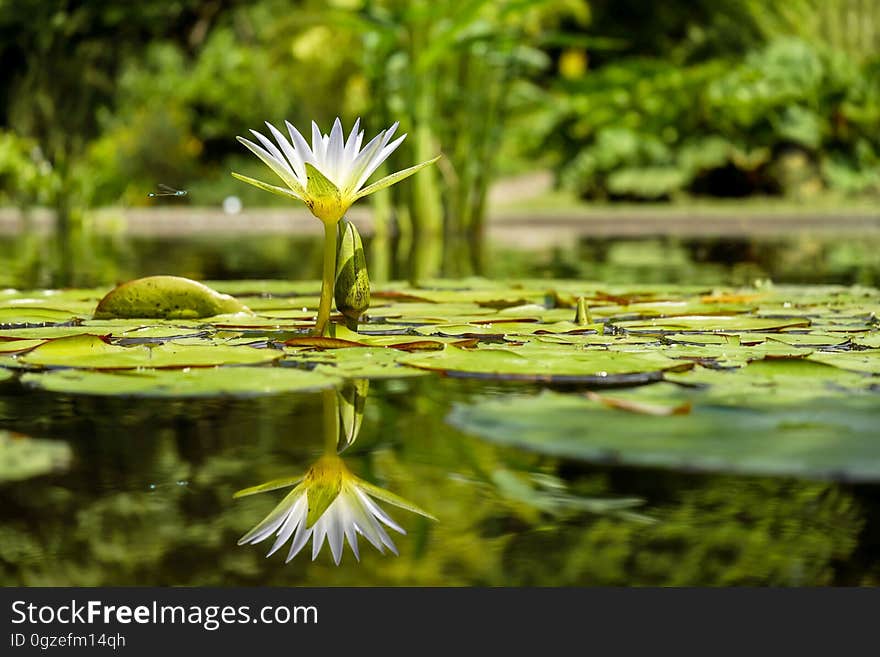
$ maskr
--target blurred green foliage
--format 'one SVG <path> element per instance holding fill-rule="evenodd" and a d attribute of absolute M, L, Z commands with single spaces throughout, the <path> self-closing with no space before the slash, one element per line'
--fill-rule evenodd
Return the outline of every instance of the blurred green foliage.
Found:
<path fill-rule="evenodd" d="M 559 58 L 561 76 L 548 82 L 543 107 L 534 113 L 535 142 L 555 165 L 562 184 L 585 198 L 668 200 L 687 194 L 736 197 L 757 194 L 784 194 L 807 198 L 828 190 L 844 193 L 880 193 L 880 53 L 880 3 L 870 0 L 794 0 L 784 3 L 739 0 L 651 3 L 593 0 L 590 30 L 612 40 L 605 49 L 569 47 Z M 584 60 L 579 70 L 570 64 L 579 56 Z"/>
<path fill-rule="evenodd" d="M 0 204 L 16 206 L 25 209 L 41 203 L 46 203 L 56 183 L 50 163 L 46 159 L 36 142 L 9 132 L 0 130 Z"/>
<path fill-rule="evenodd" d="M 846 193 L 880 192 L 880 63 L 880 59 L 858 64 L 842 53 L 792 38 L 780 38 L 736 61 L 720 57 L 684 67 L 662 59 L 635 58 L 608 65 L 580 79 L 561 83 L 551 93 L 541 123 L 548 146 L 560 154 L 559 169 L 563 183 L 588 198 L 663 199 L 686 193 L 732 196 L 766 193 L 810 197 L 830 187 Z"/>
<path fill-rule="evenodd" d="M 876 0 L 799 0 L 773 4 L 758 0 L 679 0 L 647 4 L 638 0 L 254 0 L 151 0 L 132 5 L 114 0 L 0 0 L 0 128 L 19 141 L 0 147 L 3 203 L 53 205 L 63 226 L 75 224 L 83 206 L 153 203 L 146 195 L 160 182 L 191 191 L 184 201 L 211 205 L 234 193 L 248 205 L 279 202 L 229 178 L 230 169 L 256 176 L 262 165 L 240 149 L 233 136 L 287 119 L 304 128 L 312 118 L 326 129 L 337 114 L 349 123 L 360 114 L 369 132 L 398 120 L 409 137 L 390 164 L 394 169 L 444 153 L 438 167 L 374 199 L 377 244 L 382 245 L 396 222 L 403 251 L 421 248 L 411 233 L 481 233 L 489 184 L 497 174 L 554 166 L 561 183 L 586 198 L 673 199 L 685 194 L 728 196 L 769 193 L 809 197 L 827 190 L 875 195 L 880 187 L 880 2 Z M 423 253 L 424 275 L 439 270 L 466 273 L 481 263 L 453 262 L 460 249 Z M 375 257 L 378 279 L 385 278 L 387 257 Z M 51 166 L 51 181 L 35 175 Z"/>

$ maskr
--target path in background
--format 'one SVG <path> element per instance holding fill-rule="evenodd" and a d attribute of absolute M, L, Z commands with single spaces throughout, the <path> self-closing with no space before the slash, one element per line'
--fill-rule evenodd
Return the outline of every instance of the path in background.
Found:
<path fill-rule="evenodd" d="M 657 236 L 705 237 L 780 236 L 801 232 L 861 235 L 880 232 L 880 207 L 867 205 L 836 208 L 832 206 L 787 203 L 774 199 L 762 204 L 759 200 L 661 205 L 540 204 L 552 188 L 552 178 L 547 172 L 537 172 L 500 181 L 491 191 L 488 236 L 494 243 L 514 246 L 539 247 L 566 243 L 580 236 L 612 237 Z M 226 214 L 220 208 L 183 205 L 168 205 L 146 208 L 111 208 L 96 210 L 93 217 L 95 230 L 138 236 L 171 237 L 203 234 L 232 235 L 288 234 L 319 235 L 322 227 L 306 209 L 262 208 L 245 209 L 238 214 Z M 24 222 L 17 209 L 0 208 L 0 236 L 16 234 L 23 229 Z M 372 232 L 372 220 L 369 206 L 364 205 L 351 209 L 349 216 L 366 236 Z M 51 214 L 45 210 L 35 210 L 29 220 L 36 230 L 49 230 L 52 224 Z"/>

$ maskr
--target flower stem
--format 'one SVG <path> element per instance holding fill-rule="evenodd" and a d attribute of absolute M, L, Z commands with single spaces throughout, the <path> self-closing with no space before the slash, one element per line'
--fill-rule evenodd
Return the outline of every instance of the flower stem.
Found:
<path fill-rule="evenodd" d="M 314 330 L 314 335 L 323 337 L 328 327 L 334 291 L 336 269 L 337 243 L 337 223 L 324 222 L 325 235 L 324 242 L 322 286 L 317 318 Z"/>
<path fill-rule="evenodd" d="M 323 427 L 324 447 L 324 454 L 337 455 L 339 436 L 339 413 L 337 392 L 335 388 L 322 390 Z"/>

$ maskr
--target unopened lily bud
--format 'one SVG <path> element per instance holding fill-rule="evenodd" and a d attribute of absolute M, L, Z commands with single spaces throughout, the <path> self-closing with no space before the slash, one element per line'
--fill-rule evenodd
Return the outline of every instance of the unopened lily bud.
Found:
<path fill-rule="evenodd" d="M 577 308 L 575 318 L 575 323 L 581 326 L 592 324 L 593 320 L 588 306 L 584 297 L 578 297 Z"/>
<path fill-rule="evenodd" d="M 335 300 L 337 309 L 344 315 L 347 328 L 356 331 L 360 317 L 370 306 L 370 286 L 365 254 L 360 236 L 354 224 L 344 219 L 339 222 L 339 243 L 337 252 L 335 288 Z"/>

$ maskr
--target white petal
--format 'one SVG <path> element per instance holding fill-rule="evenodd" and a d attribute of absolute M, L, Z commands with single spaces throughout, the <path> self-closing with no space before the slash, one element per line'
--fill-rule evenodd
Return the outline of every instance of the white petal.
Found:
<path fill-rule="evenodd" d="M 323 164 L 325 160 L 325 151 L 323 137 L 316 123 L 312 120 L 312 151 L 316 161 L 316 163 Z"/>
<path fill-rule="evenodd" d="M 399 126 L 399 122 L 395 122 L 386 130 L 385 140 L 383 145 L 388 143 L 396 131 Z"/>
<path fill-rule="evenodd" d="M 267 121 L 266 123 L 267 126 L 282 150 L 297 177 L 302 182 L 307 181 L 304 164 L 301 158 L 283 134 Z"/>
<path fill-rule="evenodd" d="M 357 561 L 359 561 L 359 551 L 357 539 L 357 531 L 355 522 L 352 520 L 345 525 L 345 534 L 352 551 Z"/>
<path fill-rule="evenodd" d="M 338 183 L 344 186 L 348 179 L 350 172 L 358 151 L 359 142 L 362 138 L 362 133 L 358 133 L 360 122 L 359 117 L 355 122 L 344 147 L 344 151 L 339 165 L 338 176 Z"/>
<path fill-rule="evenodd" d="M 291 561 L 302 549 L 307 544 L 309 537 L 313 534 L 312 529 L 306 529 L 306 522 L 303 520 L 298 526 L 292 542 L 290 550 L 286 558 L 286 562 Z"/>
<path fill-rule="evenodd" d="M 408 135 L 404 134 L 392 143 L 386 146 L 378 153 L 373 157 L 360 176 L 354 189 L 359 190 L 375 171 L 403 141 Z"/>
<path fill-rule="evenodd" d="M 364 515 L 373 533 L 378 536 L 379 540 L 386 546 L 396 555 L 398 554 L 396 547 L 384 528 L 379 524 L 366 503 L 363 507 L 365 513 Z M 369 503 L 368 499 L 361 491 L 356 489 L 358 494 L 358 498 L 361 502 L 365 501 Z"/>
<path fill-rule="evenodd" d="M 340 509 L 337 508 L 335 513 L 331 513 L 329 508 L 327 514 L 327 538 L 334 561 L 337 566 L 340 563 L 344 541 L 343 515 L 339 513 Z M 340 499 L 337 496 L 336 505 Z"/>
<path fill-rule="evenodd" d="M 328 177 L 338 186 L 340 181 L 339 178 L 340 165 L 342 161 L 344 149 L 344 137 L 340 120 L 337 116 L 332 127 L 327 143 L 326 162 L 328 172 Z"/>
<path fill-rule="evenodd" d="M 398 556 L 399 554 L 395 544 L 390 537 L 381 526 L 378 526 L 379 532 L 383 542 L 394 555 Z"/>
<path fill-rule="evenodd" d="M 401 527 L 392 519 L 367 495 L 358 489 L 358 493 L 368 511 L 372 513 L 377 518 L 389 527 L 400 533 L 405 535 L 406 531 Z"/>
<path fill-rule="evenodd" d="M 306 497 L 302 496 L 297 501 L 278 533 L 278 536 L 274 544 L 266 556 L 270 556 L 276 552 L 290 537 L 298 526 L 305 521 L 305 511 L 307 507 L 306 501 Z"/>
<path fill-rule="evenodd" d="M 290 135 L 292 143 L 303 161 L 303 163 L 308 162 L 314 163 L 314 155 L 310 147 L 303 136 L 289 121 L 284 121 Z"/>
<path fill-rule="evenodd" d="M 345 145 L 345 151 L 353 156 L 357 151 L 356 141 L 359 134 L 360 118 L 358 117 L 355 121 Z"/>
<path fill-rule="evenodd" d="M 279 160 L 266 150 L 253 142 L 242 137 L 236 138 L 256 155 L 268 166 L 272 169 L 297 196 L 301 196 L 305 193 L 297 177 L 292 171 L 287 163 Z"/>
<path fill-rule="evenodd" d="M 384 132 L 381 132 L 368 143 L 355 159 L 348 174 L 346 182 L 342 184 L 341 190 L 352 192 L 360 188 L 355 184 L 372 159 L 381 149 L 383 145 Z"/>
<path fill-rule="evenodd" d="M 289 516 L 292 510 L 296 506 L 296 502 L 303 495 L 302 491 L 292 491 L 272 510 L 266 518 L 238 541 L 239 546 L 247 543 L 254 544 L 263 540 L 278 530 Z"/>
<path fill-rule="evenodd" d="M 293 170 L 279 149 L 266 137 L 257 131 L 253 130 L 249 131 L 255 136 L 278 163 L 282 165 L 285 169 L 293 174 Z"/>
<path fill-rule="evenodd" d="M 326 523 L 327 523 L 326 514 L 317 521 L 313 527 L 312 554 L 312 560 L 314 561 L 319 553 L 323 544 L 327 532 Z"/>
<path fill-rule="evenodd" d="M 358 498 L 352 498 L 352 513 L 356 530 L 360 533 L 378 550 L 384 554 L 383 542 L 380 533 L 382 528 L 363 506 Z"/>

